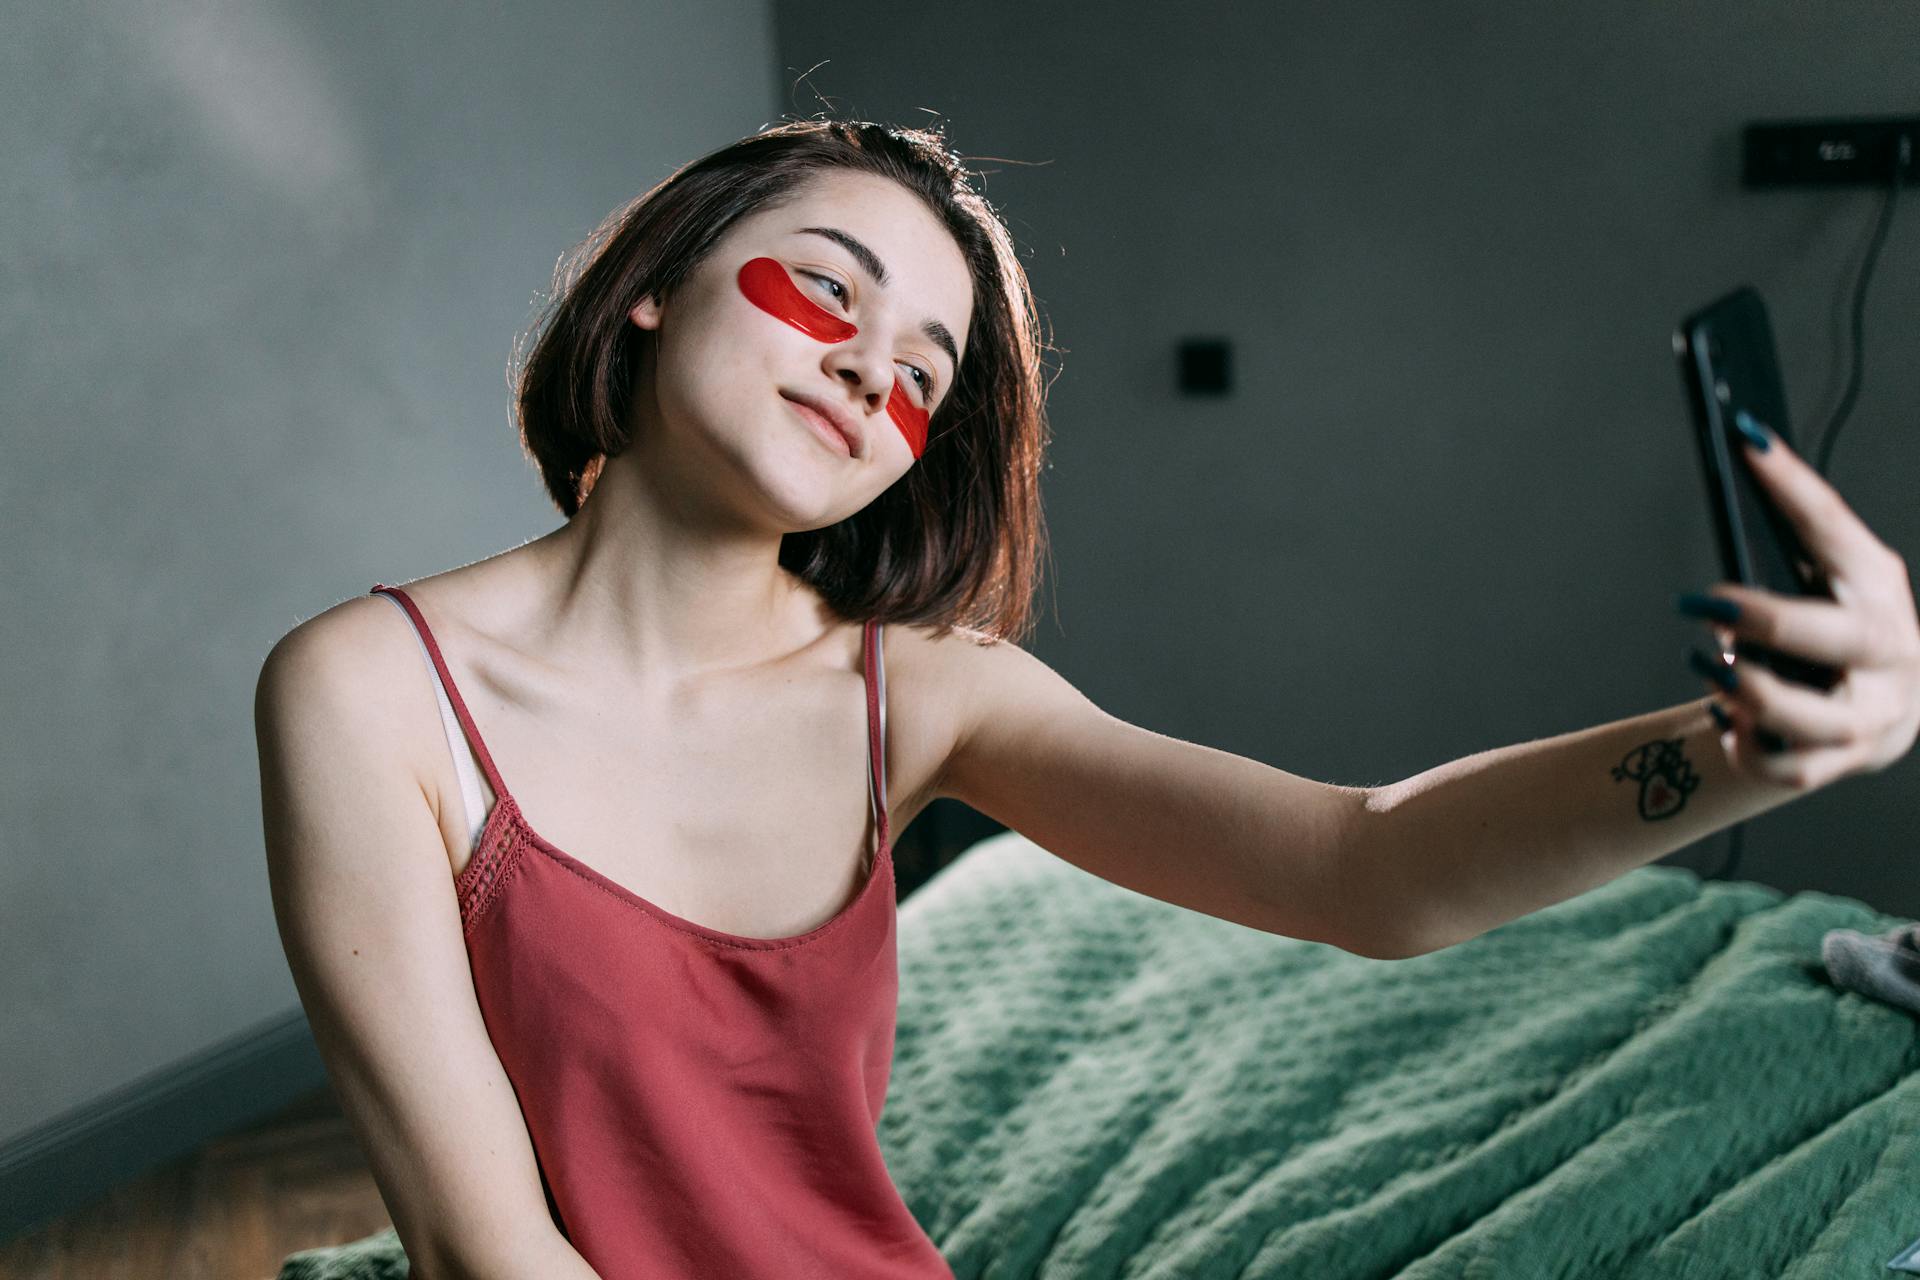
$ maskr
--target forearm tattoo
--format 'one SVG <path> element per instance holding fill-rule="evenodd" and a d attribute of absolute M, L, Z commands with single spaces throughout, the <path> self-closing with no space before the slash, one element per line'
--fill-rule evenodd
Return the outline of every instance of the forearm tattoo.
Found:
<path fill-rule="evenodd" d="M 1699 785 L 1700 778 L 1682 752 L 1685 739 L 1655 739 L 1634 749 L 1610 772 L 1616 781 L 1632 780 L 1640 783 L 1638 802 L 1640 817 L 1650 821 L 1672 817 L 1684 808 L 1687 796 Z"/>

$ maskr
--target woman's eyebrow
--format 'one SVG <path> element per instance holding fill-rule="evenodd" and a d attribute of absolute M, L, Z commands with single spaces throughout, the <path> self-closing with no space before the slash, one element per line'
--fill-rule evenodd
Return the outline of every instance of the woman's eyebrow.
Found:
<path fill-rule="evenodd" d="M 885 265 L 869 246 L 849 233 L 836 227 L 806 227 L 798 229 L 798 234 L 811 234 L 824 237 L 838 243 L 852 255 L 865 273 L 881 288 L 889 283 L 889 274 Z M 947 353 L 953 367 L 957 369 L 958 356 L 956 343 L 947 327 L 935 318 L 923 321 L 923 332 Z"/>

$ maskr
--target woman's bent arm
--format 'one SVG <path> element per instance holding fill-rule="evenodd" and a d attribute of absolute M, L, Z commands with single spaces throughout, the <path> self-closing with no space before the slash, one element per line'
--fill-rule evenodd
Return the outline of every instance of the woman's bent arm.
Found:
<path fill-rule="evenodd" d="M 289 966 L 340 1103 L 356 1133 L 415 1275 L 435 1280 L 518 1280 L 533 1276 L 593 1280 L 595 1273 L 566 1240 L 549 1215 L 535 1154 L 515 1093 L 492 1045 L 475 996 L 449 862 L 417 760 L 418 725 L 439 722 L 431 687 L 402 619 L 371 597 L 345 602 L 299 626 L 278 642 L 262 667 L 254 699 L 265 838 L 273 907 Z"/>

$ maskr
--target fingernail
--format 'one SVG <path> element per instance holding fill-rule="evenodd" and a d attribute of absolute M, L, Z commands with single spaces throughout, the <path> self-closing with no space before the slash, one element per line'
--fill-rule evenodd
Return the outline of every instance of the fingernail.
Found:
<path fill-rule="evenodd" d="M 1675 597 L 1676 609 L 1683 614 L 1729 624 L 1737 621 L 1741 614 L 1740 606 L 1734 601 L 1704 594 L 1688 592 Z"/>
<path fill-rule="evenodd" d="M 1733 722 L 1730 716 L 1720 706 L 1717 702 L 1709 701 L 1707 707 L 1711 716 L 1723 732 L 1733 727 Z"/>
<path fill-rule="evenodd" d="M 1742 408 L 1736 413 L 1735 420 L 1736 426 L 1756 449 L 1763 452 L 1769 449 L 1771 445 L 1769 430 Z"/>
<path fill-rule="evenodd" d="M 1732 692 L 1737 688 L 1737 676 L 1732 667 L 1724 663 L 1712 661 L 1696 649 L 1690 648 L 1688 654 L 1689 663 L 1700 676 L 1715 681 L 1723 691 Z"/>

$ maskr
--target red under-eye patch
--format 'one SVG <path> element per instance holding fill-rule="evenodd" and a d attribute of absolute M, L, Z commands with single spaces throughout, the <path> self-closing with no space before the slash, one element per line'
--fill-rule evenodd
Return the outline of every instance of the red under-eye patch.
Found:
<path fill-rule="evenodd" d="M 887 403 L 888 412 L 908 444 L 913 457 L 918 460 L 924 452 L 930 416 L 928 411 L 914 403 L 897 377 Z"/>
<path fill-rule="evenodd" d="M 857 327 L 811 300 L 796 287 L 785 266 L 770 257 L 756 257 L 743 264 L 736 279 L 744 297 L 762 310 L 821 342 L 839 343 L 858 335 Z M 886 409 L 917 460 L 923 455 L 930 417 L 928 411 L 914 403 L 913 397 L 896 376 Z"/>
<path fill-rule="evenodd" d="M 835 316 L 801 293 L 782 264 L 772 258 L 760 257 L 749 260 L 739 269 L 738 284 L 748 300 L 773 316 L 823 342 L 836 343 L 852 339 L 859 330 L 843 318 Z"/>

